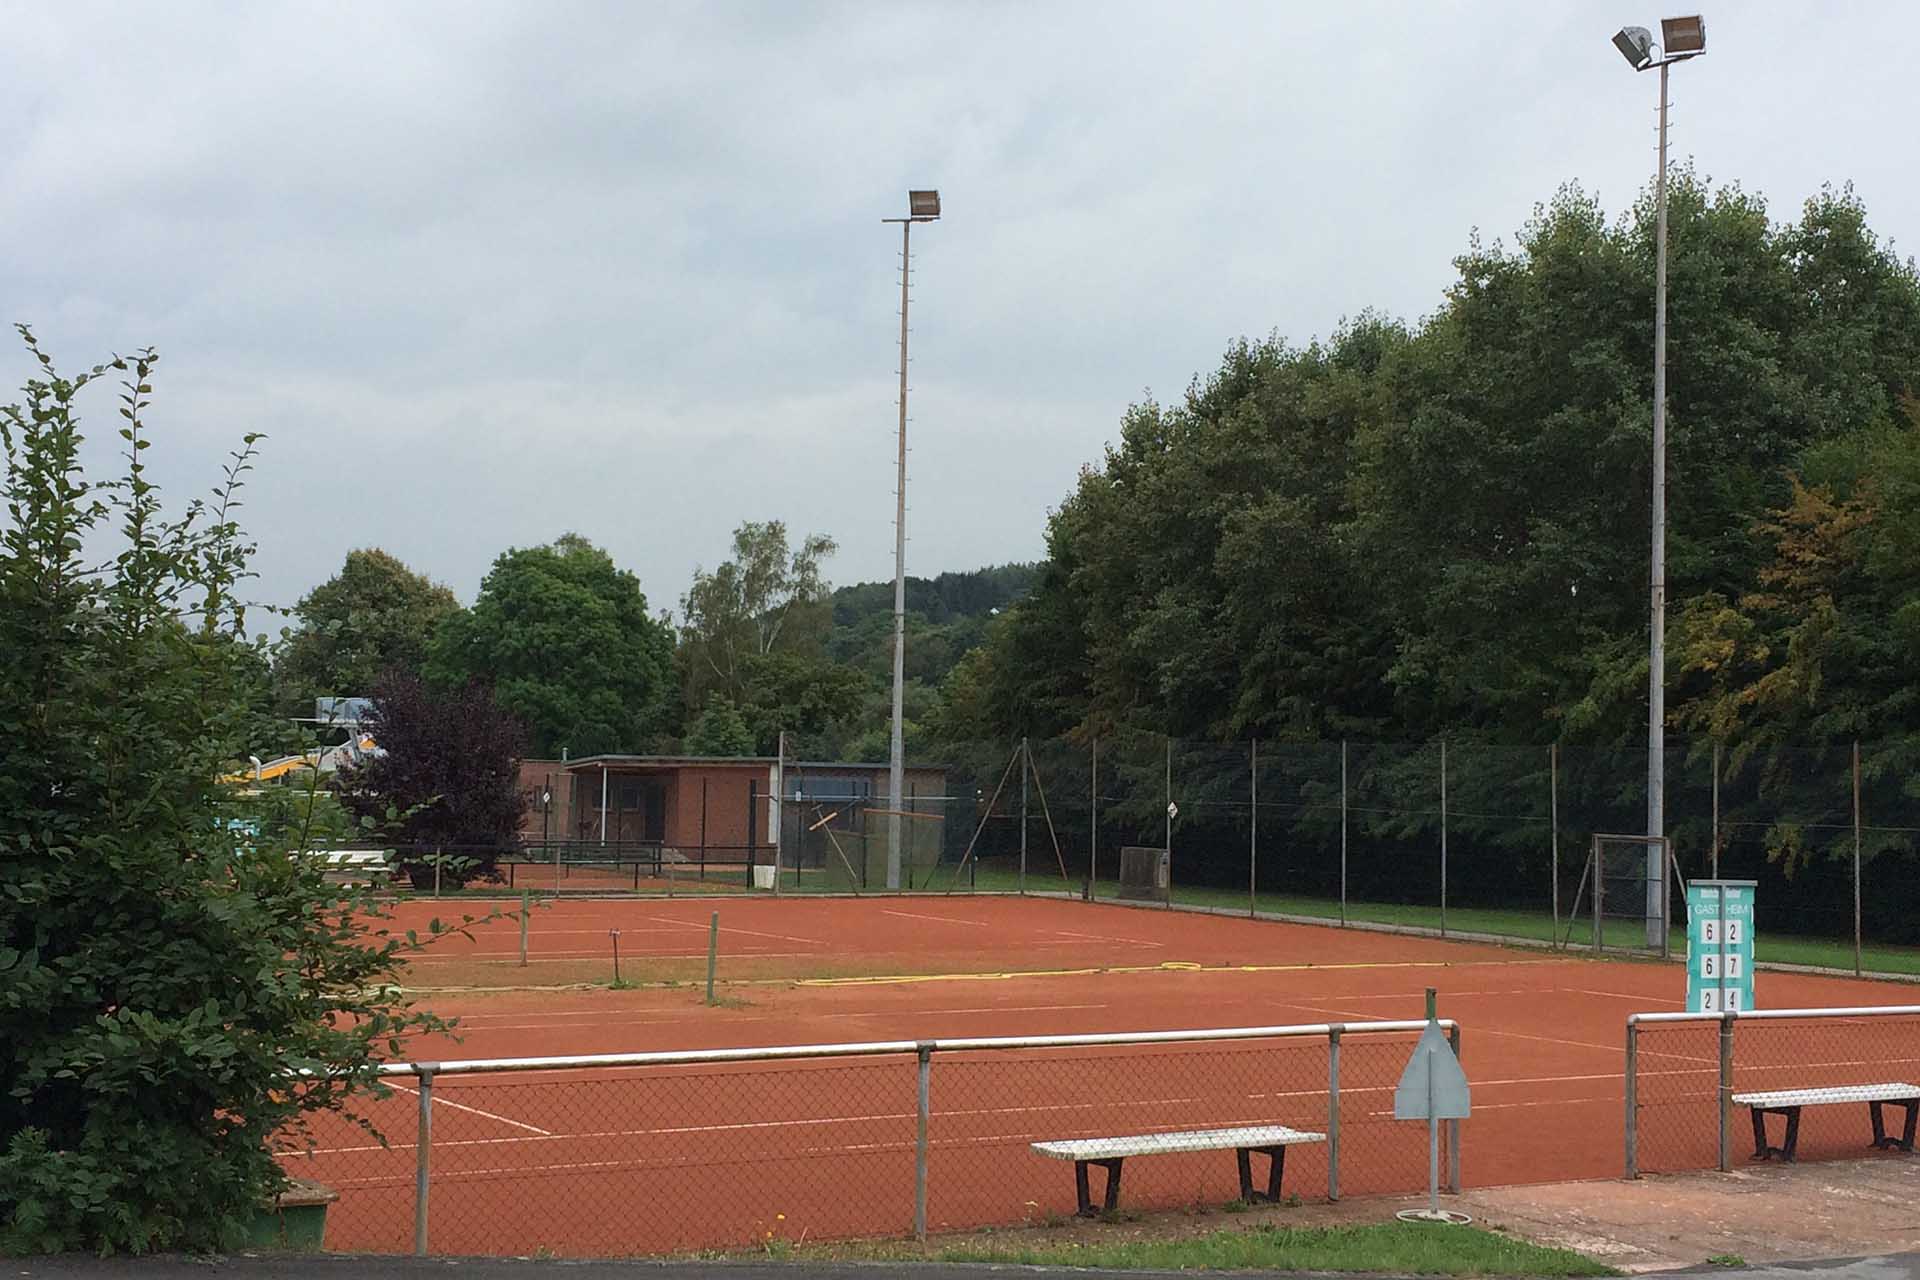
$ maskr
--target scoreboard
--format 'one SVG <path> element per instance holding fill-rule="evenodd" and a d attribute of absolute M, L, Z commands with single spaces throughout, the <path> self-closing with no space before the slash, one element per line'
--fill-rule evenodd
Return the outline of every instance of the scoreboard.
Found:
<path fill-rule="evenodd" d="M 1698 1012 L 1742 1011 L 1754 1008 L 1753 960 L 1754 956 L 1753 926 L 1756 882 L 1749 880 L 1693 880 L 1687 884 L 1688 933 L 1686 1009 Z"/>

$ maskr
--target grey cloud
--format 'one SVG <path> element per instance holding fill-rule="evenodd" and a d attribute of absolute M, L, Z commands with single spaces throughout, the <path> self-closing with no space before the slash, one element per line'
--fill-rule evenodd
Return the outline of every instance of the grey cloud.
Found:
<path fill-rule="evenodd" d="M 162 348 L 160 477 L 180 493 L 202 489 L 244 429 L 271 433 L 248 513 L 260 543 L 261 595 L 288 602 L 333 569 L 348 546 L 379 543 L 469 596 L 494 552 L 577 528 L 640 573 L 654 605 L 673 604 L 695 564 L 717 560 L 735 521 L 774 516 L 839 537 L 841 581 L 890 573 L 896 229 L 880 226 L 913 184 L 941 186 L 949 218 L 917 234 L 910 565 L 919 573 L 1039 554 L 1043 518 L 1146 387 L 1174 395 L 1237 334 L 1322 335 L 1367 305 L 1414 318 L 1436 306 L 1471 227 L 1506 235 L 1563 181 L 1578 180 L 1618 210 L 1652 171 L 1653 82 L 1621 66 L 1607 35 L 1661 13 L 1633 4 L 874 4 L 17 7 L 0 58 L 0 297 L 70 363 L 149 342 Z M 1834 6 L 1811 40 L 1802 9 L 1746 2 L 1709 11 L 1712 53 L 1675 73 L 1675 153 L 1770 196 L 1783 216 L 1823 182 L 1855 180 L 1877 228 L 1911 244 L 1920 228 L 1920 190 L 1904 139 L 1918 12 L 1895 3 Z M 11 350 L 0 356 L 10 386 L 27 372 Z"/>

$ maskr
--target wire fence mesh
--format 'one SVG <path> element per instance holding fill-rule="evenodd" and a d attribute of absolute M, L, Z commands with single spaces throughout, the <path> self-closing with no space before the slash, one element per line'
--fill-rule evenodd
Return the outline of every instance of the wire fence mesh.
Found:
<path fill-rule="evenodd" d="M 1201 742 L 1130 731 L 1046 739 L 943 742 L 908 762 L 897 801 L 883 764 L 799 761 L 580 763 L 570 782 L 542 774 L 542 793 L 570 796 L 565 822 L 538 808 L 539 833 L 508 849 L 395 850 L 413 892 L 435 892 L 437 855 L 454 863 L 458 883 L 567 894 L 1017 892 L 1119 898 L 1122 849 L 1165 850 L 1170 882 L 1156 901 L 1574 944 L 1590 942 L 1592 836 L 1644 832 L 1647 808 L 1644 747 L 1524 746 L 1470 742 Z M 1808 747 L 1740 744 L 1672 735 L 1666 752 L 1665 815 L 1678 875 L 1756 880 L 1760 959 L 1855 968 L 1920 973 L 1920 919 L 1904 907 L 1920 889 L 1920 750 L 1901 741 Z M 1606 924 L 1607 945 L 1657 948 L 1657 928 L 1627 912 Z"/>
<path fill-rule="evenodd" d="M 1374 1023 L 1329 1027 L 1247 1029 L 1148 1036 L 901 1043 L 625 1058 L 589 1065 L 566 1059 L 391 1069 L 384 1097 L 358 1096 L 351 1111 L 322 1113 L 283 1146 L 287 1172 L 337 1190 L 326 1242 L 333 1250 L 579 1256 L 669 1253 L 1057 1220 L 1081 1211 L 1084 1176 L 1096 1211 L 1104 1205 L 1107 1162 L 1120 1160 L 1115 1194 L 1119 1213 L 1229 1203 L 1272 1191 L 1305 1199 L 1422 1188 L 1427 1171 L 1425 1127 L 1392 1120 L 1393 1091 L 1421 1024 Z"/>
<path fill-rule="evenodd" d="M 1731 1167 L 1776 1158 L 1819 1160 L 1860 1156 L 1882 1139 L 1911 1148 L 1909 1116 L 1920 1115 L 1920 1007 L 1900 1006 L 1874 1009 L 1832 1009 L 1707 1016 L 1639 1015 L 1628 1022 L 1626 1167 L 1629 1174 Z"/>

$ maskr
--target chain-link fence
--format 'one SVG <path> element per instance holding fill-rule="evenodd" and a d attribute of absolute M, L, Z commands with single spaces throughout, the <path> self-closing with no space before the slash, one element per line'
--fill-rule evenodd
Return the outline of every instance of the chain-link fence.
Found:
<path fill-rule="evenodd" d="M 1642 832 L 1647 818 L 1643 749 L 1515 747 L 1477 743 L 1199 743 L 1131 731 L 1082 739 L 1027 740 L 952 749 L 955 768 L 941 873 L 921 880 L 932 889 L 1071 893 L 1098 899 L 1120 898 L 1123 848 L 1167 850 L 1171 881 L 1165 902 L 1586 946 L 1593 940 L 1593 836 Z M 1897 746 L 1746 754 L 1710 741 L 1676 738 L 1669 743 L 1664 795 L 1675 872 L 1683 880 L 1715 876 L 1756 880 L 1762 960 L 1872 970 L 1919 970 L 1920 925 L 1900 905 L 1920 884 L 1920 767 Z M 1603 944 L 1624 949 L 1659 949 L 1659 887 L 1628 893 L 1612 881 Z M 1601 871 L 1620 881 L 1651 876 L 1645 849 L 1627 849 Z"/>
<path fill-rule="evenodd" d="M 1383 1022 L 1116 1035 L 926 1041 L 389 1066 L 386 1097 L 357 1097 L 351 1111 L 322 1113 L 286 1144 L 286 1170 L 339 1192 L 326 1228 L 329 1249 L 487 1255 L 616 1255 L 759 1246 L 1057 1220 L 1081 1212 L 1129 1212 L 1226 1203 L 1265 1196 L 1312 1198 L 1421 1189 L 1428 1169 L 1425 1125 L 1392 1121 L 1393 1090 L 1423 1023 Z M 1459 1189 L 1459 1122 L 1445 1123 L 1445 1180 Z"/>
<path fill-rule="evenodd" d="M 495 877 L 473 885 L 565 893 L 1057 893 L 1099 899 L 1120 898 L 1123 849 L 1165 854 L 1170 879 L 1155 902 L 1583 945 L 1592 942 L 1592 837 L 1646 830 L 1645 748 L 1434 742 L 1199 742 L 1130 730 L 1085 737 L 939 743 L 906 762 L 897 798 L 884 763 L 815 763 L 792 756 L 724 761 L 642 757 L 576 762 L 563 782 L 548 774 L 542 794 L 570 797 L 558 818 L 539 807 L 537 833 L 510 847 L 400 851 L 414 892 L 434 892 L 436 868 L 473 861 Z M 1671 737 L 1665 754 L 1664 813 L 1678 876 L 1755 880 L 1761 961 L 1920 973 L 1920 920 L 1904 907 L 1920 889 L 1920 751 L 1899 742 L 1813 749 Z M 1623 913 L 1605 923 L 1606 946 L 1658 949 L 1658 921 Z"/>
<path fill-rule="evenodd" d="M 1915 1117 L 1920 1114 L 1920 1005 L 1890 1007 L 1632 1015 L 1626 1024 L 1626 1175 L 1731 1167 L 1759 1159 L 1838 1159 L 1889 1144 L 1912 1150 Z"/>

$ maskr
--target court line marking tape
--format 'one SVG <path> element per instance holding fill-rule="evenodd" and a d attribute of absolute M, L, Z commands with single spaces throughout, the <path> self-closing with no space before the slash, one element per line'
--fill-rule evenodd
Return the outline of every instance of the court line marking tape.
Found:
<path fill-rule="evenodd" d="M 1055 934 L 1068 938 L 1120 943 L 1139 946 L 1157 948 L 1166 947 L 1167 943 L 1159 941 L 1153 941 L 1063 930 L 1050 930 Z"/>
<path fill-rule="evenodd" d="M 797 986 L 849 986 L 961 981 L 1000 981 L 1023 978 L 1178 972 L 1238 972 L 1249 973 L 1403 969 L 1445 969 L 1458 967 L 1456 962 L 1446 961 L 1307 963 L 1259 965 L 1213 965 L 1184 961 L 1165 961 L 1157 964 L 975 973 L 946 973 L 915 975 L 880 975 L 853 977 L 785 979 Z M 1560 962 L 1554 961 L 1513 961 L 1517 966 Z"/>
<path fill-rule="evenodd" d="M 1421 961 L 1275 964 L 1269 965 L 1208 965 L 1197 962 L 1171 961 L 1145 965 L 983 972 L 813 977 L 723 978 L 719 983 L 726 986 L 833 987 L 975 981 L 1005 981 L 1017 979 L 1186 972 L 1227 973 L 1301 973 L 1351 970 L 1458 969 L 1554 966 L 1577 962 L 1550 959 L 1496 961 Z M 396 985 L 394 989 L 406 994 L 469 994 L 602 989 L 603 983 L 580 982 L 559 984 L 453 985 Z M 697 979 L 681 979 L 635 983 L 636 988 L 675 989 L 699 986 Z M 529 963 L 579 963 L 578 958 L 530 956 Z M 739 959 L 814 958 L 808 955 L 742 955 Z M 448 954 L 444 962 L 475 958 L 475 953 Z M 1374 1014 L 1349 1012 L 1342 1016 L 1364 1019 Z"/>

